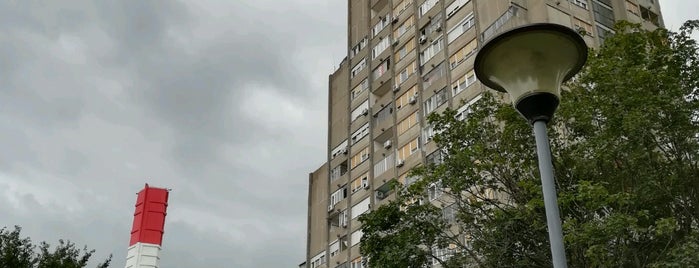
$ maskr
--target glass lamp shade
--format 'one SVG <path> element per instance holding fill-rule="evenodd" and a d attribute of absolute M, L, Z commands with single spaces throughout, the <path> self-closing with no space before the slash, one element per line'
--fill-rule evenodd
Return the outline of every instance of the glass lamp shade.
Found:
<path fill-rule="evenodd" d="M 582 37 L 572 29 L 562 25 L 547 23 L 525 25 L 503 33 L 488 41 L 478 53 L 475 62 L 475 73 L 479 80 L 488 87 L 509 94 L 515 107 L 526 97 L 543 93 L 548 93 L 555 96 L 556 106 L 560 97 L 560 88 L 562 84 L 574 76 L 586 62 L 588 48 Z"/>

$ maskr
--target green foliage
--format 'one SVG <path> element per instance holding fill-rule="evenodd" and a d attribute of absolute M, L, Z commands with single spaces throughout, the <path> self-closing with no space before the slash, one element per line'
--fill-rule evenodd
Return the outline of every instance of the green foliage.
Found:
<path fill-rule="evenodd" d="M 38 252 L 35 251 L 37 247 L 31 243 L 30 238 L 21 238 L 20 234 L 21 230 L 20 226 L 15 226 L 14 230 L 11 231 L 5 228 L 0 229 L 0 268 L 81 268 L 86 267 L 89 260 L 95 251 L 87 249 L 85 246 L 83 250 L 76 248 L 75 244 L 69 241 L 59 240 L 59 243 L 52 252 L 50 244 L 41 241 Z M 104 262 L 97 265 L 97 268 L 108 268 L 112 258 L 111 254 Z"/>
<path fill-rule="evenodd" d="M 561 105 L 549 127 L 555 173 L 569 267 L 699 267 L 699 92 L 699 49 L 691 34 L 699 25 L 699 21 L 687 21 L 677 34 L 663 29 L 648 32 L 635 24 L 620 22 L 601 48 L 591 51 L 586 66 L 562 94 Z M 488 90 L 474 106 L 466 121 L 454 119 L 455 111 L 448 109 L 443 114 L 431 114 L 428 119 L 438 132 L 433 141 L 447 153 L 442 163 L 421 165 L 410 171 L 410 176 L 420 176 L 420 180 L 407 187 L 397 186 L 397 199 L 360 217 L 364 234 L 360 250 L 369 260 L 369 267 L 423 267 L 432 261 L 440 262 L 443 267 L 551 267 L 550 254 L 541 186 L 531 126 L 507 103 Z M 440 182 L 444 190 L 436 201 L 414 203 L 415 199 L 424 198 L 430 184 Z M 454 220 L 443 216 L 449 208 L 455 211 Z M 436 249 L 453 249 L 446 254 Z"/>

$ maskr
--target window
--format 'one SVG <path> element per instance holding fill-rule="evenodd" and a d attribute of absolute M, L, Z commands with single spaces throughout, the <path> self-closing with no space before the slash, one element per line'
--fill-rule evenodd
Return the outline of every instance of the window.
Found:
<path fill-rule="evenodd" d="M 404 160 L 408 158 L 411 155 L 418 152 L 420 147 L 419 144 L 419 137 L 418 137 L 413 140 L 402 147 L 397 152 L 398 156 L 397 156 L 399 160 Z"/>
<path fill-rule="evenodd" d="M 353 78 L 367 66 L 366 58 L 364 58 L 352 68 L 351 73 L 351 78 Z"/>
<path fill-rule="evenodd" d="M 398 17 L 401 14 L 406 10 L 412 6 L 412 0 L 404 0 L 394 5 L 393 13 L 394 17 Z"/>
<path fill-rule="evenodd" d="M 394 30 L 393 37 L 396 41 L 403 35 L 409 31 L 414 25 L 414 16 L 410 16 L 410 17 Z"/>
<path fill-rule="evenodd" d="M 448 206 L 447 206 L 442 209 L 442 215 L 443 219 L 447 222 L 455 222 L 456 218 L 456 212 L 455 205 L 453 204 Z"/>
<path fill-rule="evenodd" d="M 625 6 L 626 4 L 626 9 L 630 12 L 638 16 L 640 16 L 640 11 L 639 6 L 634 3 L 631 1 L 627 0 Z"/>
<path fill-rule="evenodd" d="M 351 112 L 351 121 L 353 121 L 364 115 L 364 116 L 368 115 L 369 107 L 369 101 L 367 100 L 361 104 Z"/>
<path fill-rule="evenodd" d="M 345 199 L 347 196 L 347 187 L 345 186 L 343 186 L 332 194 L 331 193 L 330 200 L 330 205 L 334 205 Z"/>
<path fill-rule="evenodd" d="M 373 74 L 373 78 L 376 79 L 380 77 L 387 72 L 388 72 L 389 69 L 390 59 L 386 59 L 376 68 L 374 69 Z"/>
<path fill-rule="evenodd" d="M 369 88 L 369 83 L 368 79 L 364 79 L 363 81 L 352 89 L 351 94 L 351 99 L 353 100 L 360 96 L 365 90 Z"/>
<path fill-rule="evenodd" d="M 423 89 L 427 89 L 428 88 L 436 81 L 442 77 L 446 74 L 444 61 L 440 63 L 438 65 L 437 63 L 436 67 L 431 70 L 424 76 L 423 81 Z"/>
<path fill-rule="evenodd" d="M 468 115 L 472 112 L 472 105 L 476 103 L 477 101 L 481 99 L 482 95 L 478 95 L 462 106 L 457 110 L 457 114 L 455 116 L 456 119 L 462 121 L 466 119 Z"/>
<path fill-rule="evenodd" d="M 386 37 L 382 39 L 381 40 L 381 41 L 372 48 L 372 59 L 375 59 L 384 51 L 391 45 L 391 41 L 390 37 Z"/>
<path fill-rule="evenodd" d="M 389 15 L 388 13 L 385 17 L 381 18 L 377 24 L 373 27 L 372 32 L 372 36 L 374 36 L 374 37 L 390 23 L 391 19 L 390 13 Z"/>
<path fill-rule="evenodd" d="M 330 258 L 331 258 L 339 254 L 340 249 L 340 245 L 339 240 L 336 239 L 336 240 L 332 242 L 329 246 L 329 252 Z"/>
<path fill-rule="evenodd" d="M 446 88 L 444 88 L 438 91 L 432 96 L 424 102 L 424 116 L 427 117 L 427 115 L 446 102 L 448 98 L 448 92 L 447 94 Z"/>
<path fill-rule="evenodd" d="M 438 1 L 439 0 L 427 0 L 424 2 L 419 7 L 419 12 L 420 16 L 424 16 L 431 8 L 435 6 Z"/>
<path fill-rule="evenodd" d="M 659 22 L 658 15 L 655 13 L 651 11 L 651 10 L 641 6 L 640 9 L 641 17 L 645 20 L 650 22 L 657 26 L 659 26 Z"/>
<path fill-rule="evenodd" d="M 612 9 L 609 8 L 595 1 L 594 3 L 593 1 L 593 9 L 594 17 L 595 21 L 609 28 L 613 28 L 614 26 L 615 21 L 614 16 Z"/>
<path fill-rule="evenodd" d="M 373 120 L 376 125 L 381 124 L 379 123 L 383 122 L 388 119 L 392 119 L 392 114 L 393 110 L 392 103 L 389 103 L 389 104 L 385 106 L 375 115 Z"/>
<path fill-rule="evenodd" d="M 352 169 L 354 168 L 368 159 L 369 159 L 369 147 L 366 147 L 353 156 L 352 155 L 351 161 L 351 165 L 350 169 Z"/>
<path fill-rule="evenodd" d="M 592 25 L 580 19 L 576 18 L 574 18 L 573 25 L 574 23 L 575 30 L 582 34 L 583 30 L 584 31 L 584 35 L 588 35 L 591 36 L 593 31 L 592 30 Z"/>
<path fill-rule="evenodd" d="M 364 264 L 363 263 L 362 257 L 357 257 L 359 258 L 356 258 L 350 262 L 350 268 L 365 268 Z"/>
<path fill-rule="evenodd" d="M 343 142 L 334 148 L 331 152 L 331 159 L 333 159 L 338 156 L 343 154 L 347 153 L 347 140 L 344 140 Z"/>
<path fill-rule="evenodd" d="M 346 227 L 348 223 L 349 219 L 349 217 L 348 210 L 346 209 L 344 210 L 342 210 L 338 215 L 338 226 Z"/>
<path fill-rule="evenodd" d="M 598 24 L 596 28 L 597 30 L 597 36 L 599 37 L 600 41 L 600 43 L 604 43 L 604 41 L 609 35 L 613 34 L 613 32 L 599 25 Z"/>
<path fill-rule="evenodd" d="M 368 39 L 369 38 L 365 37 L 363 39 L 359 41 L 356 45 L 352 47 L 350 54 L 350 59 L 357 55 L 368 43 Z"/>
<path fill-rule="evenodd" d="M 588 9 L 588 4 L 587 0 L 570 0 L 573 4 L 578 6 L 584 9 Z"/>
<path fill-rule="evenodd" d="M 337 166 L 331 170 L 330 179 L 332 181 L 333 181 L 339 178 L 345 174 L 348 170 L 346 161 L 344 161 Z"/>
<path fill-rule="evenodd" d="M 410 39 L 407 43 L 397 50 L 394 56 L 395 61 L 397 62 L 404 58 L 411 52 L 415 49 L 415 41 L 414 39 Z"/>
<path fill-rule="evenodd" d="M 379 176 L 389 169 L 392 168 L 395 163 L 394 160 L 394 154 L 392 153 L 374 165 L 374 176 Z"/>
<path fill-rule="evenodd" d="M 482 34 L 481 39 L 481 40 L 485 40 L 492 36 L 500 28 L 512 18 L 518 15 L 519 8 L 514 5 L 511 5 L 506 12 L 499 17 L 496 21 L 485 29 Z"/>
<path fill-rule="evenodd" d="M 461 92 L 468 87 L 476 82 L 476 79 L 475 74 L 473 70 L 469 70 L 464 76 L 459 78 L 451 85 L 452 87 L 452 95 L 455 96 L 459 93 Z"/>
<path fill-rule="evenodd" d="M 370 173 L 366 172 L 353 180 L 351 184 L 351 193 L 355 193 L 368 186 L 368 178 L 369 174 Z"/>
<path fill-rule="evenodd" d="M 432 140 L 436 134 L 438 134 L 442 132 L 444 130 L 440 131 L 437 131 L 434 129 L 434 125 L 430 124 L 426 126 L 425 127 L 422 131 L 423 139 L 423 143 L 426 144 Z"/>
<path fill-rule="evenodd" d="M 442 186 L 441 181 L 438 181 L 434 183 L 429 184 L 427 189 L 428 195 L 428 199 L 429 201 L 433 201 L 440 197 L 441 196 L 443 192 L 442 190 Z"/>
<path fill-rule="evenodd" d="M 311 258 L 310 262 L 311 266 L 309 267 L 313 268 L 317 268 L 319 267 L 326 262 L 325 257 L 325 251 L 324 251 L 320 253 L 312 258 Z"/>
<path fill-rule="evenodd" d="M 467 44 L 456 52 L 455 54 L 451 56 L 449 60 L 451 70 L 452 69 L 453 69 L 470 56 L 475 54 L 475 52 L 477 49 L 477 41 L 475 38 Z"/>
<path fill-rule="evenodd" d="M 359 229 L 351 234 L 350 238 L 351 244 L 351 246 L 353 246 L 359 243 L 363 235 L 363 233 L 361 229 Z"/>
<path fill-rule="evenodd" d="M 420 53 L 420 65 L 422 66 L 433 57 L 442 50 L 443 46 L 442 39 L 440 36 L 438 39 L 434 41 L 431 45 L 421 52 Z"/>
<path fill-rule="evenodd" d="M 351 207 L 351 218 L 354 219 L 361 215 L 362 214 L 368 211 L 370 206 L 370 200 L 368 197 Z"/>
<path fill-rule="evenodd" d="M 446 152 L 440 149 L 441 150 L 437 150 L 430 154 L 426 156 L 426 163 L 429 164 L 433 164 L 437 165 L 443 163 L 446 156 Z"/>
<path fill-rule="evenodd" d="M 396 108 L 397 110 L 410 104 L 412 100 L 413 99 L 415 99 L 413 103 L 417 101 L 417 85 L 415 85 L 409 89 L 404 93 L 398 97 L 397 96 L 396 103 Z"/>
<path fill-rule="evenodd" d="M 446 9 L 447 17 L 447 19 L 454 15 L 459 9 L 467 4 L 471 0 L 456 0 L 450 4 Z"/>
<path fill-rule="evenodd" d="M 397 74 L 395 78 L 396 82 L 396 85 L 399 85 L 404 82 L 412 75 L 417 71 L 417 66 L 416 62 L 412 62 L 407 65 L 401 72 Z"/>
<path fill-rule="evenodd" d="M 352 134 L 351 138 L 352 144 L 355 144 L 363 138 L 369 134 L 369 123 L 367 123 L 361 127 Z"/>
<path fill-rule="evenodd" d="M 398 130 L 398 135 L 400 135 L 404 133 L 409 129 L 419 123 L 418 119 L 418 111 L 415 111 L 415 112 L 406 118 L 401 121 L 398 125 L 397 132 Z"/>
<path fill-rule="evenodd" d="M 450 43 L 454 41 L 456 39 L 475 25 L 475 18 L 473 14 L 473 12 L 472 12 L 467 16 L 460 22 L 451 29 L 449 31 L 447 35 L 447 42 Z"/>
<path fill-rule="evenodd" d="M 440 12 L 441 13 L 437 13 L 430 19 L 430 23 L 426 26 L 421 29 L 420 33 L 424 36 L 428 36 L 434 32 L 439 28 L 441 28 L 442 24 L 442 13 Z"/>

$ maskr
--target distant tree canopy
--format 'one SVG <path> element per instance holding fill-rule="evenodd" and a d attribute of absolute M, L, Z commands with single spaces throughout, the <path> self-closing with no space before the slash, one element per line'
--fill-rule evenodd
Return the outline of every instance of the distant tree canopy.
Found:
<path fill-rule="evenodd" d="M 15 226 L 13 231 L 6 228 L 0 229 L 0 268 L 82 268 L 87 266 L 88 262 L 95 250 L 88 250 L 86 246 L 81 250 L 69 241 L 60 240 L 52 251 L 49 244 L 45 242 L 41 242 L 39 246 L 34 245 L 28 237 L 24 238 L 20 236 L 21 227 Z M 112 258 L 111 254 L 106 260 L 95 267 L 99 268 L 108 268 Z"/>
<path fill-rule="evenodd" d="M 586 66 L 562 93 L 561 104 L 549 127 L 556 181 L 563 225 L 564 239 L 569 267 L 699 267 L 699 52 L 697 44 L 690 36 L 699 25 L 699 21 L 687 21 L 677 33 L 662 29 L 648 31 L 635 24 L 620 22 L 615 29 L 616 34 L 607 38 L 600 48 L 591 50 Z M 433 140 L 444 153 L 441 162 L 422 165 L 411 170 L 409 175 L 421 178 L 410 185 L 395 184 L 396 198 L 359 217 L 362 224 L 363 236 L 360 249 L 371 267 L 423 267 L 432 263 L 447 267 L 551 267 L 549 243 L 532 127 L 512 108 L 512 103 L 502 103 L 489 89 L 475 105 L 466 120 L 455 120 L 456 112 L 450 109 L 441 114 L 431 114 L 428 119 L 437 132 Z"/>

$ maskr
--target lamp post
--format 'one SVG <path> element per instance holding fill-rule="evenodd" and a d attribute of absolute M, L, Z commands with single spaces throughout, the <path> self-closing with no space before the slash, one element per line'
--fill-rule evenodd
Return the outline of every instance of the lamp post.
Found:
<path fill-rule="evenodd" d="M 561 85 L 580 71 L 587 59 L 587 45 L 581 36 L 572 29 L 562 25 L 547 23 L 537 23 L 515 28 L 499 35 L 488 41 L 478 53 L 475 60 L 475 74 L 483 84 L 498 91 L 509 93 L 515 108 L 533 127 L 536 140 L 537 150 L 553 265 L 556 268 L 567 268 L 560 217 L 557 201 L 552 162 L 546 125 L 552 117 L 559 104 Z"/>

